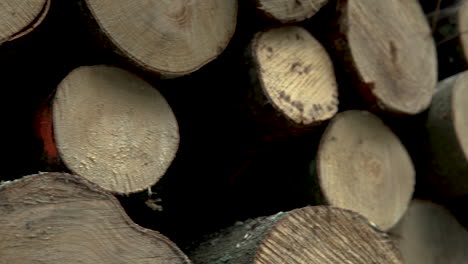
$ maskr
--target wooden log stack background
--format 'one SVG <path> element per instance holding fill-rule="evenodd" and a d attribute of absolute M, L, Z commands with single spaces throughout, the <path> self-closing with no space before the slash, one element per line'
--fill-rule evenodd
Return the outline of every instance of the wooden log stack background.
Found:
<path fill-rule="evenodd" d="M 2 168 L 0 174 L 0 263 L 387 263 L 468 263 L 468 0 L 147 0 L 141 1 L 113 0 L 1 0 L 0 5 L 0 70 L 2 93 Z"/>

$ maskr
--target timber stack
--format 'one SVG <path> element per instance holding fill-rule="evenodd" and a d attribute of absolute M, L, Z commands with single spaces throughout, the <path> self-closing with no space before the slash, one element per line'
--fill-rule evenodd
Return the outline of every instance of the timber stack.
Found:
<path fill-rule="evenodd" d="M 143 1 L 107 0 L 5 0 L 0 3 L 0 67 L 4 97 L 2 138 L 4 154 L 0 185 L 0 263 L 226 263 L 230 264 L 329 263 L 467 263 L 468 217 L 468 54 L 468 1 L 457 0 L 204 0 L 147 0 Z"/>

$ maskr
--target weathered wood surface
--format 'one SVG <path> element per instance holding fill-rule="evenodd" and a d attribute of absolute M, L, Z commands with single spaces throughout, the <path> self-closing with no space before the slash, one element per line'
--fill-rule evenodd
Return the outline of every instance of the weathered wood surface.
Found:
<path fill-rule="evenodd" d="M 0 246 L 1 263 L 166 263 L 191 263 L 181 250 L 168 239 L 157 232 L 143 228 L 132 222 L 114 196 L 80 177 L 74 175 L 59 173 L 50 173 L 29 176 L 14 182 L 4 183 L 0 188 L 0 231 L 2 235 Z"/>

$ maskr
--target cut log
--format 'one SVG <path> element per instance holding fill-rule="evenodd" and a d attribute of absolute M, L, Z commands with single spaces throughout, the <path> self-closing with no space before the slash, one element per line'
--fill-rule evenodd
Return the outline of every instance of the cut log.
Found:
<path fill-rule="evenodd" d="M 415 182 L 415 170 L 410 157 L 405 148 L 395 134 L 376 116 L 366 111 L 348 110 L 337 115 L 329 124 L 321 139 L 316 158 L 317 174 L 318 182 L 324 198 L 327 204 L 355 211 L 363 215 L 382 229 L 387 230 L 394 226 L 405 212 L 413 194 Z"/>
<path fill-rule="evenodd" d="M 267 18 L 283 23 L 298 22 L 302 21 L 311 17 L 320 10 L 323 6 L 327 4 L 329 0 L 253 0 L 256 7 L 260 14 Z"/>
<path fill-rule="evenodd" d="M 247 52 L 247 58 L 250 63 L 250 76 L 253 86 L 250 93 L 252 111 L 259 121 L 274 128 L 301 129 L 317 125 L 335 115 L 338 109 L 338 91 L 333 66 L 328 54 L 321 44 L 306 30 L 297 26 L 285 26 L 278 28 L 273 28 L 257 33 L 252 40 Z"/>
<path fill-rule="evenodd" d="M 400 253 L 389 237 L 357 213 L 339 208 L 318 206 L 316 207 L 307 207 L 267 217 L 263 217 L 240 223 L 222 231 L 203 243 L 188 255 L 195 264 L 223 263 L 234 264 L 300 263 L 318 263 L 322 264 L 331 263 L 402 263 Z"/>
<path fill-rule="evenodd" d="M 45 18 L 50 8 L 50 0 L 5 0 L 0 3 L 0 44 L 19 38 L 26 35 L 35 29 Z"/>
<path fill-rule="evenodd" d="M 4 185 L 0 188 L 0 231 L 2 235 L 0 242 L 1 263 L 182 263 L 191 263 L 182 251 L 168 239 L 157 232 L 143 228 L 133 223 L 125 213 L 115 197 L 109 193 L 77 176 L 60 173 L 51 173 L 30 176 Z"/>
<path fill-rule="evenodd" d="M 125 194 L 141 191 L 155 184 L 166 171 L 174 158 L 178 148 L 179 140 L 178 124 L 170 107 L 162 95 L 148 83 L 129 72 L 110 66 L 98 65 L 77 68 L 67 75 L 58 86 L 56 93 L 50 103 L 51 108 L 43 110 L 39 115 L 38 129 L 44 142 L 45 154 L 53 157 L 47 160 L 54 160 L 56 154 L 69 170 L 111 192 Z"/>
<path fill-rule="evenodd" d="M 468 127 L 468 71 L 465 71 L 440 82 L 429 110 L 427 122 L 428 153 L 428 160 L 427 165 L 431 167 L 427 174 L 430 184 L 439 197 L 445 199 L 449 199 L 468 195 L 468 139 L 467 135 Z"/>
<path fill-rule="evenodd" d="M 331 38 L 335 48 L 336 54 L 343 67 L 349 74 L 353 83 L 372 110 L 380 111 L 394 115 L 412 115 L 420 113 L 428 108 L 437 80 L 437 61 L 435 45 L 428 22 L 417 0 L 392 1 L 357 0 L 339 0 L 337 8 L 338 16 Z"/>
<path fill-rule="evenodd" d="M 434 28 L 434 38 L 437 44 L 439 71 L 439 79 L 444 79 L 467 69 L 468 69 L 468 2 L 464 1 L 460 1 L 459 3 L 454 4 L 439 11 L 440 12 L 435 11 L 429 14 L 428 17 Z"/>
<path fill-rule="evenodd" d="M 214 59 L 224 51 L 235 31 L 237 19 L 237 0 L 215 0 L 193 1 L 180 0 L 164 1 L 156 0 L 134 1 L 125 1 L 81 0 L 82 12 L 88 15 L 90 26 L 99 28 L 101 44 L 112 49 L 138 66 L 148 71 L 167 77 L 176 77 L 193 72 Z"/>
<path fill-rule="evenodd" d="M 391 232 L 394 237 L 406 263 L 417 264 L 436 264 L 440 263 L 455 264 L 459 264 L 466 263 L 468 259 L 468 253 L 467 249 L 468 241 L 468 231 L 452 216 L 450 212 L 441 206 L 428 201 L 418 200 L 414 200 L 403 218 Z"/>

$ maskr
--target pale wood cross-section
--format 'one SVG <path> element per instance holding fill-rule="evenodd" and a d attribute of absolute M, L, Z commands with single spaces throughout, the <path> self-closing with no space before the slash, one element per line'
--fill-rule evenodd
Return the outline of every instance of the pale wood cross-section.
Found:
<path fill-rule="evenodd" d="M 224 230 L 203 243 L 189 255 L 195 264 L 225 263 L 230 264 L 276 264 L 280 263 L 295 264 L 318 264 L 339 263 L 362 264 L 366 263 L 393 264 L 402 263 L 401 255 L 389 236 L 369 222 L 362 216 L 354 212 L 340 208 L 325 206 L 309 206 L 292 211 L 246 221 Z"/>
<path fill-rule="evenodd" d="M 428 160 L 427 164 L 430 168 L 427 176 L 436 193 L 443 199 L 449 199 L 468 195 L 468 138 L 467 134 L 468 130 L 468 70 L 442 80 L 438 86 L 428 113 L 427 124 L 428 142 Z"/>
<path fill-rule="evenodd" d="M 376 116 L 366 111 L 348 110 L 337 115 L 329 124 L 321 139 L 316 160 L 318 181 L 324 197 L 328 204 L 352 210 L 362 214 L 382 229 L 387 230 L 396 224 L 406 210 L 414 191 L 415 179 L 415 170 L 408 152 L 394 133 Z"/>
<path fill-rule="evenodd" d="M 50 4 L 50 0 L 2 0 L 0 3 L 0 44 L 9 41 L 16 39 L 29 33 L 42 22 L 49 10 Z"/>
<path fill-rule="evenodd" d="M 338 0 L 339 17 L 337 23 L 339 33 L 334 36 L 334 42 L 346 68 L 350 73 L 362 95 L 373 109 L 400 115 L 412 115 L 420 113 L 428 108 L 437 80 L 437 60 L 435 44 L 432 35 L 431 29 L 418 0 L 388 0 L 384 1 L 366 0 Z"/>
<path fill-rule="evenodd" d="M 178 148 L 179 140 L 179 134 L 177 121 L 170 107 L 162 95 L 151 85 L 130 72 L 114 67 L 102 65 L 80 67 L 69 73 L 59 85 L 53 101 L 53 124 L 55 141 L 61 158 L 65 164 L 71 171 L 112 192 L 126 194 L 144 190 L 155 184 L 166 171 L 174 158 Z"/>
<path fill-rule="evenodd" d="M 323 46 L 304 28 L 296 26 L 285 26 L 268 30 L 257 33 L 251 43 L 250 52 L 253 62 L 253 66 L 256 73 L 254 79 L 256 93 L 262 94 L 264 99 L 276 109 L 277 115 L 285 117 L 296 125 L 305 126 L 313 125 L 329 119 L 338 111 L 338 90 L 333 67 L 331 60 Z M 257 102 L 261 105 L 265 105 L 265 102 Z"/>
<path fill-rule="evenodd" d="M 295 22 L 302 21 L 311 17 L 319 11 L 330 0 L 252 0 L 255 4 L 257 9 L 265 16 L 269 18 L 273 19 L 282 23 Z"/>
<path fill-rule="evenodd" d="M 468 242 L 468 232 L 453 216 L 449 211 L 441 206 L 428 201 L 420 200 L 413 200 L 401 221 L 392 229 L 391 233 L 395 240 L 403 256 L 405 263 L 414 264 L 437 264 L 441 263 L 452 264 L 460 264 L 467 263 L 468 257 L 468 252 L 467 248 Z"/>
<path fill-rule="evenodd" d="M 76 263 L 91 263 L 178 264 L 189 264 L 190 262 L 181 250 L 167 238 L 157 232 L 140 227 L 131 221 L 115 197 L 109 193 L 77 176 L 60 173 L 50 173 L 29 176 L 17 181 L 0 186 L 0 231 L 2 238 L 0 242 L 0 262 L 13 264 L 18 263 L 47 263 L 51 264 Z"/>
<path fill-rule="evenodd" d="M 168 76 L 178 76 L 193 72 L 217 57 L 226 47 L 235 31 L 237 20 L 237 0 L 207 0 L 199 1 L 177 0 L 142 0 L 138 1 L 120 0 L 83 0 L 102 32 L 109 41 L 114 44 L 120 53 L 126 56 L 139 66 L 156 73 Z"/>

